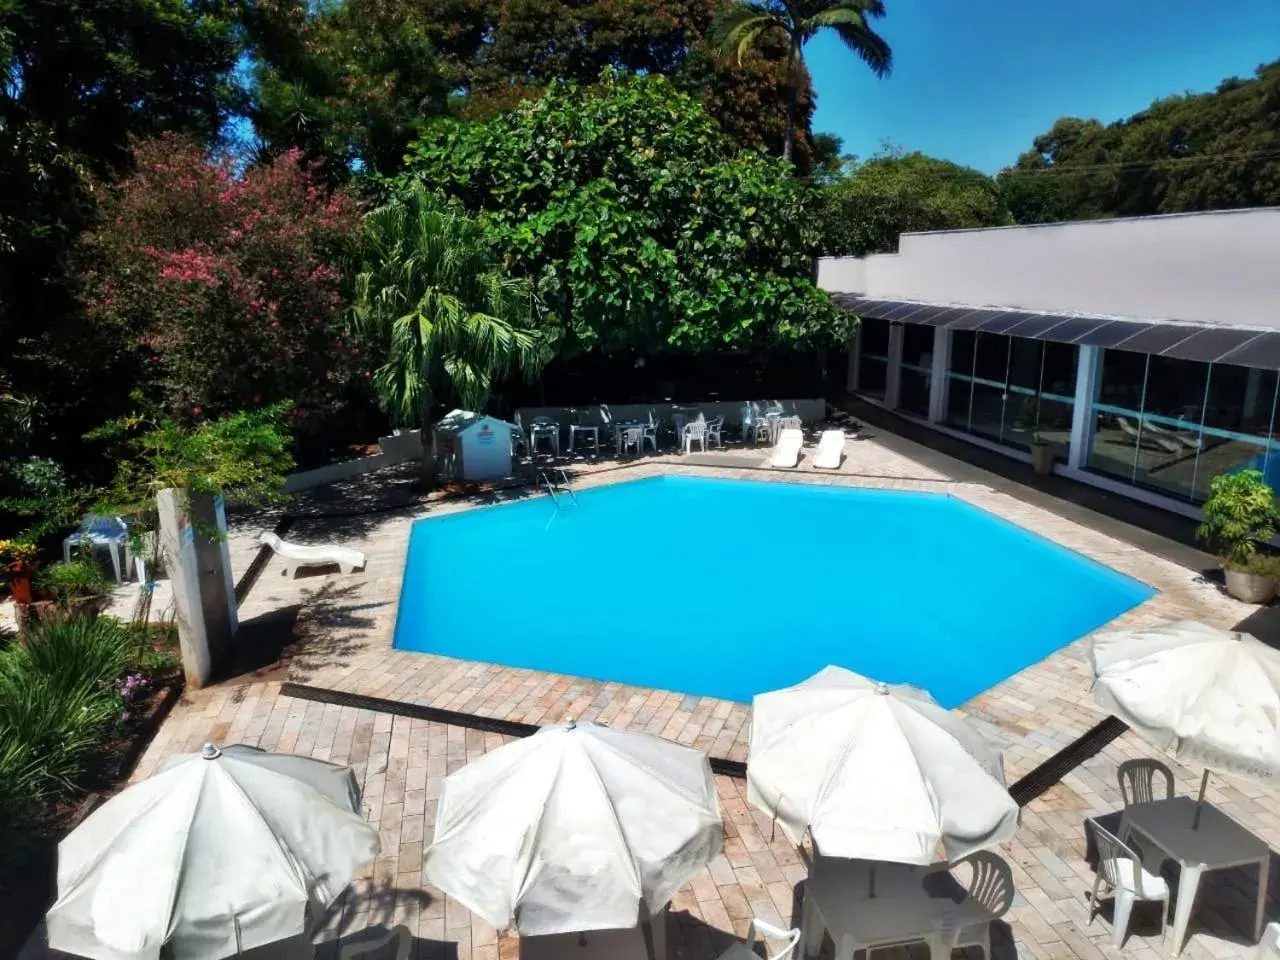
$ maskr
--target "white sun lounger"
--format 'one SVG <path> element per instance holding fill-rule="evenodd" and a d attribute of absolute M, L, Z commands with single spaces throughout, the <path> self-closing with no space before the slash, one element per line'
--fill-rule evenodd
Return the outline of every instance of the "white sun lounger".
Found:
<path fill-rule="evenodd" d="M 283 540 L 274 533 L 263 533 L 259 538 L 261 543 L 270 548 L 279 556 L 285 560 L 286 566 L 285 573 L 292 579 L 299 568 L 329 565 L 338 565 L 342 573 L 349 574 L 358 568 L 363 569 L 366 561 L 363 553 L 354 549 L 333 545 L 322 545 L 312 546 L 296 544 Z"/>
<path fill-rule="evenodd" d="M 796 428 L 785 428 L 781 432 L 773 450 L 771 466 L 775 468 L 793 468 L 797 466 L 803 441 L 803 435 L 801 430 Z"/>
<path fill-rule="evenodd" d="M 842 430 L 826 430 L 821 435 L 819 443 L 812 462 L 813 468 L 828 470 L 839 470 L 842 461 L 845 444 L 845 437 Z"/>

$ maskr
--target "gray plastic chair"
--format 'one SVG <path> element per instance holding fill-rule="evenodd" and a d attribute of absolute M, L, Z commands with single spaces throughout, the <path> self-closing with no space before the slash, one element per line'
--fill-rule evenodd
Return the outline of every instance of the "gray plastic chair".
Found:
<path fill-rule="evenodd" d="M 959 925 L 955 932 L 951 947 L 958 949 L 973 946 L 981 947 L 985 960 L 991 960 L 990 924 L 1003 916 L 1012 906 L 1015 894 L 1015 887 L 1011 867 L 1002 857 L 987 851 L 979 851 L 956 862 L 950 869 L 968 865 L 970 873 L 966 894 L 957 911 Z"/>
<path fill-rule="evenodd" d="M 1174 795 L 1174 777 L 1170 768 L 1159 760 L 1143 758 L 1125 761 L 1119 765 L 1117 773 L 1119 787 L 1126 807 L 1138 803 L 1144 803 L 1159 799 L 1171 799 Z M 1164 782 L 1164 796 L 1157 796 L 1154 782 L 1156 774 L 1162 775 Z"/>
<path fill-rule="evenodd" d="M 1114 910 L 1112 944 L 1118 949 L 1123 947 L 1127 933 L 1133 905 L 1138 900 L 1161 903 L 1161 936 L 1163 941 L 1166 928 L 1170 890 L 1163 878 L 1144 869 L 1137 854 L 1094 820 L 1086 819 L 1086 826 L 1093 836 L 1098 854 L 1097 874 L 1090 898 L 1089 925 L 1099 910 L 1099 890 L 1105 883 L 1108 894 L 1114 898 Z"/>

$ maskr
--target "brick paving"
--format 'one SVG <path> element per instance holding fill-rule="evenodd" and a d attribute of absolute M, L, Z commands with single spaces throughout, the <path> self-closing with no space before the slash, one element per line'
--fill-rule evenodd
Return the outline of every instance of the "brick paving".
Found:
<path fill-rule="evenodd" d="M 283 580 L 273 564 L 241 608 L 242 623 L 297 610 L 293 631 L 303 640 L 288 674 L 296 682 L 530 723 L 554 722 L 570 715 L 653 732 L 728 758 L 744 759 L 749 710 L 741 704 L 390 649 L 407 539 L 412 520 L 483 504 L 453 501 L 394 509 L 372 516 L 303 520 L 291 535 L 302 539 L 334 537 L 368 552 L 364 574 Z M 496 734 L 353 708 L 283 697 L 275 681 L 224 685 L 190 693 L 166 722 L 134 774 L 145 778 L 165 756 L 197 749 L 204 740 L 251 743 L 352 765 L 364 786 L 365 813 L 382 834 L 383 854 L 336 913 L 327 935 L 346 938 L 367 926 L 403 922 L 417 933 L 415 957 L 484 960 L 517 956 L 518 941 L 473 917 L 461 906 L 420 884 L 421 854 L 431 836 L 442 777 L 504 741 Z M 1085 860 L 1083 818 L 1115 812 L 1122 806 L 1114 775 L 1121 760 L 1154 753 L 1136 734 L 1126 733 L 1025 808 L 1017 837 L 1001 851 L 1013 867 L 1019 898 L 994 937 L 997 957 L 1094 960 L 1121 955 L 1148 960 L 1163 951 L 1156 926 L 1137 911 L 1125 950 L 1110 947 L 1109 911 L 1089 927 L 1086 896 L 1095 876 Z M 839 474 L 780 474 L 689 466 L 677 457 L 649 459 L 619 469 L 609 463 L 573 465 L 579 487 L 669 472 L 946 492 L 1157 587 L 1158 595 L 1113 622 L 1114 627 L 1134 627 L 1183 616 L 1274 636 L 1275 616 L 1232 601 L 1196 574 L 987 484 L 955 480 L 953 473 L 870 441 L 850 444 L 850 456 Z M 773 837 L 765 817 L 747 807 L 743 782 L 718 776 L 727 835 L 725 854 L 676 895 L 669 927 L 672 957 L 711 960 L 744 930 L 752 914 L 775 922 L 792 923 L 804 864 L 781 836 Z M 1103 718 L 1090 699 L 1085 644 L 1079 640 L 981 695 L 960 708 L 1003 747 L 1010 781 L 1026 773 Z M 1251 928 L 1257 879 L 1244 870 L 1207 875 L 1183 955 L 1194 960 L 1224 960 L 1253 954 Z M 1213 777 L 1208 798 L 1275 847 L 1280 841 L 1280 794 L 1257 785 Z M 1200 771 L 1174 766 L 1180 793 L 1194 793 Z M 1277 877 L 1267 915 L 1277 917 Z"/>

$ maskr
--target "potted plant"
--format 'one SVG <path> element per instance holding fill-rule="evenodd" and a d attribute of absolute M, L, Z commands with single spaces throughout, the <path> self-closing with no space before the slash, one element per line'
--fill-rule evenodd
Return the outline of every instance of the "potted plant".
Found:
<path fill-rule="evenodd" d="M 83 615 L 92 616 L 101 612 L 107 604 L 112 584 L 97 563 L 87 557 L 69 562 L 57 562 L 43 569 L 37 578 L 36 585 L 61 610 L 70 615 Z"/>
<path fill-rule="evenodd" d="M 11 594 L 15 603 L 20 606 L 32 603 L 34 599 L 33 578 L 37 570 L 35 546 L 31 543 L 20 539 L 0 540 L 0 562 L 8 579 Z"/>
<path fill-rule="evenodd" d="M 1268 574 L 1256 572 L 1259 544 L 1266 544 L 1274 537 L 1279 519 L 1272 490 L 1264 481 L 1262 473 L 1256 469 L 1218 475 L 1211 482 L 1210 495 L 1203 507 L 1204 522 L 1196 528 L 1196 534 L 1221 560 L 1228 594 L 1249 603 L 1265 603 L 1275 594 L 1275 583 Z"/>
<path fill-rule="evenodd" d="M 1047 476 L 1052 474 L 1054 459 L 1054 445 L 1046 438 L 1036 432 L 1031 439 L 1030 449 L 1033 468 L 1037 474 Z"/>

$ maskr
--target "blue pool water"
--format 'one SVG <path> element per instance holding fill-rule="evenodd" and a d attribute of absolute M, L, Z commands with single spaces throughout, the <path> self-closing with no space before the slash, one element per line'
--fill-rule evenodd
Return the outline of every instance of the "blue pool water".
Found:
<path fill-rule="evenodd" d="M 944 706 L 956 706 L 1149 598 L 1153 589 L 954 498 L 941 495 L 844 489 L 825 486 L 663 477 L 580 491 L 577 506 L 543 498 L 419 521 L 413 527 L 395 637 L 399 648 L 746 702 L 756 693 L 796 683 L 828 664 L 842 665 L 868 677 L 926 687 Z"/>

